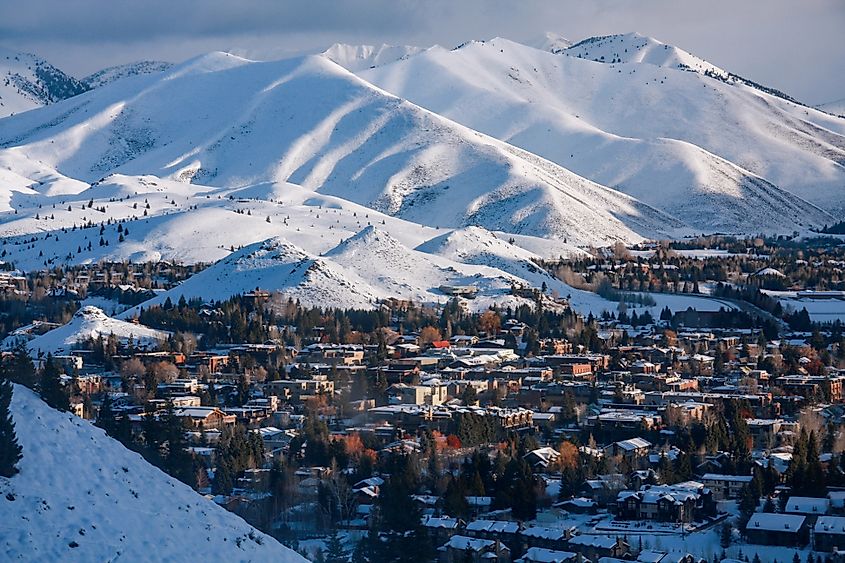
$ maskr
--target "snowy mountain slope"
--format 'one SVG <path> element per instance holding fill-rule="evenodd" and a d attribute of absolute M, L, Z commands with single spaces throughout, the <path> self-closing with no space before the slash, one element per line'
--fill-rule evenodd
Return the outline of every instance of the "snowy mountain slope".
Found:
<path fill-rule="evenodd" d="M 833 101 L 817 106 L 817 110 L 818 109 L 826 112 L 840 117 L 845 116 L 845 98 L 841 98 L 843 99 Z"/>
<path fill-rule="evenodd" d="M 690 53 L 672 45 L 665 44 L 651 37 L 644 36 L 638 33 L 628 33 L 606 36 L 590 37 L 568 47 L 561 53 L 574 57 L 605 63 L 643 63 L 657 66 L 690 71 L 724 78 L 728 78 L 728 72 Z"/>
<path fill-rule="evenodd" d="M 30 390 L 16 384 L 11 404 L 18 439 L 23 449 L 23 457 L 19 465 L 20 473 L 11 479 L 0 478 L 0 500 L 3 504 L 3 532 L 0 536 L 0 558 L 9 561 L 175 561 L 206 560 L 304 562 L 303 558 L 250 526 L 240 519 L 149 464 L 139 455 L 128 450 L 87 421 L 50 408 Z"/>
<path fill-rule="evenodd" d="M 519 246 L 480 227 L 470 227 L 452 231 L 429 240 L 415 249 L 419 251 L 443 257 L 456 262 L 495 268 L 527 282 L 530 287 L 541 288 L 544 283 L 547 287 L 557 290 L 570 290 L 535 263 L 540 260 L 539 256 Z"/>
<path fill-rule="evenodd" d="M 154 347 L 167 339 L 170 333 L 153 329 L 140 325 L 109 317 L 99 308 L 92 306 L 85 306 L 77 311 L 69 323 L 30 340 L 28 344 L 29 349 L 35 354 L 42 353 L 50 353 L 57 354 L 66 353 L 75 348 L 79 343 L 100 337 L 106 339 L 112 334 L 122 342 L 126 342 L 131 339 L 136 345 Z M 3 342 L 4 348 L 9 348 L 15 344 L 20 337 L 14 333 Z"/>
<path fill-rule="evenodd" d="M 291 184 L 265 184 L 235 189 L 221 189 L 150 177 L 115 176 L 109 177 L 80 193 L 45 197 L 32 190 L 27 191 L 27 208 L 18 207 L 18 214 L 7 214 L 0 223 L 0 236 L 5 238 L 3 258 L 26 270 L 55 265 L 130 260 L 134 262 L 169 260 L 191 263 L 216 261 L 230 254 L 230 249 L 262 241 L 275 236 L 283 236 L 312 253 L 323 253 L 370 224 L 380 223 L 408 246 L 415 246 L 442 231 L 387 216 L 362 206 L 331 196 L 324 196 Z M 567 245 L 550 245 L 548 255 L 567 254 Z M 24 197 L 14 193 L 17 204 Z M 123 228 L 121 243 L 118 228 Z M 100 245 L 101 238 L 108 246 Z"/>
<path fill-rule="evenodd" d="M 606 244 L 617 240 L 636 241 L 646 237 L 665 237 L 684 233 L 683 224 L 635 200 L 588 181 L 552 163 L 454 123 L 376 89 L 320 55 L 260 64 L 221 53 L 198 58 L 166 72 L 161 78 L 120 82 L 37 112 L 0 122 L 1 161 L 6 153 L 51 167 L 64 175 L 89 182 L 116 171 L 128 174 L 149 174 L 216 186 L 243 186 L 266 181 L 288 181 L 423 224 L 454 227 L 478 224 L 490 229 L 563 239 L 580 244 Z"/>
<path fill-rule="evenodd" d="M 558 56 L 502 39 L 471 43 L 455 50 L 432 49 L 405 60 L 358 73 L 370 82 L 452 119 L 540 155 L 600 184 L 617 188 L 676 216 L 701 230 L 756 230 L 784 222 L 780 209 L 788 209 L 789 221 L 796 227 L 829 219 L 801 198 L 832 212 L 845 207 L 845 121 L 740 84 L 731 84 L 695 73 L 641 62 L 604 64 L 569 56 Z M 739 208 L 744 221 L 721 217 Z M 697 199 L 695 204 L 684 207 L 689 198 Z"/>
<path fill-rule="evenodd" d="M 325 57 L 350 71 L 354 72 L 379 66 L 409 57 L 423 51 L 421 47 L 411 46 L 396 46 L 384 44 L 380 46 L 364 45 L 355 45 L 335 43 L 321 54 Z"/>
<path fill-rule="evenodd" d="M 525 41 L 520 42 L 524 44 L 540 50 L 550 52 L 554 54 L 560 54 L 572 46 L 572 42 L 560 34 L 553 32 L 546 32 L 541 35 Z"/>
<path fill-rule="evenodd" d="M 368 226 L 321 255 L 314 255 L 281 238 L 272 238 L 236 252 L 170 290 L 141 305 L 147 306 L 171 299 L 199 297 L 208 300 L 219 300 L 257 288 L 279 291 L 307 306 L 319 307 L 330 306 L 345 308 L 373 308 L 382 300 L 394 297 L 425 303 L 444 303 L 451 298 L 441 291 L 440 286 L 476 286 L 479 295 L 469 303 L 473 309 L 483 310 L 493 303 L 512 304 L 522 301 L 509 295 L 512 283 L 526 283 L 522 279 L 491 267 L 457 262 L 441 256 L 411 250 L 387 232 L 374 226 Z M 137 307 L 126 312 L 121 317 L 130 318 L 138 311 Z"/>
<path fill-rule="evenodd" d="M 0 48 L 0 110 L 0 118 L 25 111 L 77 95 L 85 91 L 87 87 L 82 83 L 41 59 L 31 54 L 16 52 Z"/>
<path fill-rule="evenodd" d="M 141 75 L 153 74 L 165 72 L 174 66 L 172 63 L 160 61 L 146 61 L 141 61 L 108 67 L 83 78 L 81 82 L 90 89 L 98 88 L 124 78 Z"/>

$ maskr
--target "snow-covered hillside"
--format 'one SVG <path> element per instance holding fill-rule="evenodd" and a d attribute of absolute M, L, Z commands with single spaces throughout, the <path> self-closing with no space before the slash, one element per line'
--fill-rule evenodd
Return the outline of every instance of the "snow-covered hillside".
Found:
<path fill-rule="evenodd" d="M 598 183 L 619 189 L 688 223 L 700 231 L 743 232 L 774 229 L 789 230 L 828 219 L 845 205 L 845 120 L 767 94 L 738 82 L 730 83 L 678 68 L 674 63 L 656 57 L 669 54 L 691 66 L 694 62 L 647 38 L 632 35 L 611 37 L 595 43 L 612 45 L 612 52 L 628 50 L 632 62 L 610 63 L 613 56 L 609 50 L 605 64 L 575 57 L 555 55 L 503 39 L 469 43 L 455 50 L 432 49 L 405 60 L 360 72 L 365 79 L 431 110 L 548 159 Z"/>
<path fill-rule="evenodd" d="M 0 162 L 12 162 L 13 169 L 30 168 L 41 176 L 68 177 L 93 183 L 107 173 L 149 174 L 218 187 L 244 186 L 265 181 L 289 181 L 324 194 L 334 195 L 425 225 L 457 227 L 477 224 L 492 230 L 563 239 L 579 244 L 604 244 L 678 235 L 688 232 L 680 222 L 614 190 L 592 183 L 553 163 L 452 122 L 376 89 L 321 55 L 269 63 L 258 63 L 221 53 L 201 57 L 172 69 L 159 78 L 148 76 L 142 81 L 122 81 L 34 113 L 0 121 Z"/>
<path fill-rule="evenodd" d="M 160 303 L 169 298 L 174 301 L 180 298 L 222 299 L 258 288 L 279 291 L 307 306 L 320 307 L 330 305 L 343 308 L 375 308 L 381 300 L 396 297 L 423 303 L 444 303 L 450 299 L 440 286 L 474 286 L 479 295 L 469 303 L 473 309 L 484 310 L 495 302 L 504 306 L 521 301 L 509 295 L 512 284 L 527 285 L 528 279 L 480 262 L 452 260 L 440 253 L 426 252 L 423 246 L 413 251 L 382 228 L 368 226 L 320 255 L 312 254 L 283 238 L 273 238 L 247 247 L 222 260 L 176 287 L 147 302 L 143 306 Z M 136 307 L 123 314 L 127 318 L 138 312 Z"/>
<path fill-rule="evenodd" d="M 15 385 L 11 407 L 19 441 L 23 448 L 19 474 L 10 479 L 0 477 L 0 497 L 3 519 L 0 541 L 0 559 L 7 561 L 195 561 L 201 560 L 303 562 L 303 558 L 176 480 L 163 473 L 83 419 L 51 409 L 29 389 Z"/>
<path fill-rule="evenodd" d="M 60 327 L 34 338 L 28 342 L 28 347 L 35 354 L 46 353 L 59 354 L 68 352 L 87 340 L 101 337 L 106 340 L 112 334 L 120 341 L 124 343 L 132 340 L 136 346 L 147 347 L 156 347 L 168 338 L 169 333 L 153 329 L 140 325 L 109 317 L 99 308 L 92 306 L 84 306 L 76 312 L 70 322 Z M 26 336 L 14 332 L 2 343 L 6 349 L 10 347 L 21 338 Z"/>
<path fill-rule="evenodd" d="M 161 73 L 170 69 L 173 65 L 172 63 L 160 61 L 138 61 L 138 62 L 123 64 L 105 68 L 90 75 L 80 81 L 90 89 L 97 88 L 128 77 L 141 75 Z"/>
<path fill-rule="evenodd" d="M 524 44 L 541 50 L 550 52 L 554 54 L 559 54 L 563 52 L 567 49 L 572 46 L 572 42 L 564 36 L 554 32 L 545 32 L 539 36 L 522 42 Z"/>
<path fill-rule="evenodd" d="M 41 59 L 31 54 L 15 52 L 0 47 L 0 118 L 25 111 L 77 95 L 85 91 L 87 87 L 82 83 Z"/>
<path fill-rule="evenodd" d="M 376 67 L 412 56 L 422 51 L 422 48 L 414 46 L 398 46 L 382 44 L 381 46 L 363 45 L 354 45 L 335 43 L 322 53 L 326 58 L 353 72 Z"/>
<path fill-rule="evenodd" d="M 615 35 L 590 37 L 575 44 L 560 52 L 570 56 L 603 63 L 643 63 L 663 67 L 697 72 L 727 79 L 730 73 L 676 46 L 665 44 L 651 37 L 644 36 L 638 33 L 627 33 Z"/>
<path fill-rule="evenodd" d="M 845 98 L 841 98 L 843 99 L 833 101 L 817 106 L 817 108 L 828 113 L 835 115 L 841 116 L 845 116 Z"/>

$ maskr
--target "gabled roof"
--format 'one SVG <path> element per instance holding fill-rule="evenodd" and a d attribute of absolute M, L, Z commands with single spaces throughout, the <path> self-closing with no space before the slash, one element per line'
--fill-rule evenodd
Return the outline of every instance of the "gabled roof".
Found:
<path fill-rule="evenodd" d="M 762 513 L 754 513 L 750 519 L 746 528 L 748 530 L 756 530 L 777 532 L 784 533 L 795 533 L 802 527 L 805 521 L 805 516 L 801 515 Z"/>

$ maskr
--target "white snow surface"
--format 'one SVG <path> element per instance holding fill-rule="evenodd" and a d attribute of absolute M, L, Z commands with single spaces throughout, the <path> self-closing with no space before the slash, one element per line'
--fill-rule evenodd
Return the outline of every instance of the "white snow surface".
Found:
<path fill-rule="evenodd" d="M 643 63 L 657 66 L 710 74 L 727 79 L 728 72 L 698 57 L 675 46 L 663 43 L 654 38 L 635 33 L 627 33 L 604 36 L 590 37 L 568 47 L 563 53 L 570 56 L 603 63 Z"/>
<path fill-rule="evenodd" d="M 108 67 L 83 78 L 82 81 L 88 88 L 98 88 L 122 79 L 134 76 L 161 73 L 168 70 L 174 66 L 171 62 L 144 60 L 140 61 Z"/>
<path fill-rule="evenodd" d="M 525 41 L 520 41 L 524 44 L 538 49 L 556 54 L 560 54 L 564 52 L 572 46 L 572 42 L 561 34 L 554 32 L 548 31 L 540 35 Z"/>
<path fill-rule="evenodd" d="M 97 307 L 89 305 L 81 308 L 76 312 L 70 322 L 29 341 L 28 346 L 32 353 L 36 354 L 40 352 L 56 354 L 69 352 L 80 343 L 90 338 L 95 339 L 101 335 L 105 340 L 112 334 L 121 341 L 126 342 L 131 338 L 136 345 L 154 347 L 168 338 L 169 333 L 110 317 Z M 16 341 L 16 337 L 13 333 L 4 343 L 7 347 Z"/>
<path fill-rule="evenodd" d="M 19 464 L 20 473 L 10 479 L 0 477 L 0 500 L 3 517 L 0 536 L 0 559 L 7 561 L 201 561 L 205 560 L 301 562 L 306 560 L 242 520 L 146 462 L 141 456 L 128 450 L 87 421 L 52 409 L 30 390 L 16 384 L 10 408 L 24 456 Z"/>
<path fill-rule="evenodd" d="M 829 219 L 837 210 L 845 210 L 845 119 L 790 102 L 733 79 L 726 81 L 678 68 L 676 62 L 709 68 L 656 41 L 633 34 L 606 38 L 589 45 L 612 44 L 612 51 L 628 48 L 630 56 L 622 62 L 603 64 L 571 55 L 581 49 L 577 45 L 557 55 L 500 38 L 484 42 L 473 41 L 453 50 L 433 48 L 407 59 L 359 72 L 360 76 L 384 89 L 456 121 L 537 154 L 595 182 L 618 189 L 685 222 L 701 232 L 753 233 L 790 230 Z M 669 61 L 655 57 L 672 54 Z"/>
<path fill-rule="evenodd" d="M 379 46 L 367 45 L 355 45 L 335 43 L 321 54 L 329 59 L 350 71 L 354 72 L 379 66 L 409 57 L 421 52 L 424 48 L 413 46 L 400 46 L 383 44 Z"/>
<path fill-rule="evenodd" d="M 155 176 L 217 187 L 243 187 L 263 182 L 291 182 L 322 194 L 338 196 L 395 216 L 427 225 L 457 227 L 473 225 L 520 234 L 562 239 L 577 244 L 604 244 L 689 233 L 681 222 L 621 193 L 589 181 L 553 163 L 431 113 L 377 89 L 320 55 L 274 62 L 254 62 L 218 52 L 184 63 L 162 74 L 120 81 L 43 109 L 0 121 L 0 161 L 19 173 L 23 168 L 91 183 L 111 173 Z"/>
<path fill-rule="evenodd" d="M 60 100 L 80 92 L 86 88 L 83 84 L 35 55 L 13 51 L 0 47 L 0 99 L 0 118 L 26 111 Z"/>
<path fill-rule="evenodd" d="M 283 238 L 274 238 L 245 247 L 168 291 L 121 315 L 126 318 L 135 315 L 139 308 L 182 297 L 220 300 L 255 289 L 276 290 L 306 306 L 369 309 L 376 307 L 379 301 L 393 297 L 429 304 L 444 303 L 451 298 L 441 290 L 441 286 L 475 286 L 479 295 L 468 302 L 472 310 L 484 310 L 495 302 L 504 306 L 527 302 L 509 295 L 512 284 L 526 284 L 528 276 L 520 277 L 521 270 L 504 265 L 499 269 L 486 265 L 493 260 L 460 263 L 433 252 L 425 252 L 425 244 L 417 250 L 410 249 L 386 231 L 374 226 L 368 226 L 320 255 L 312 254 Z M 534 279 L 546 278 L 552 287 L 557 282 L 535 267 Z"/>

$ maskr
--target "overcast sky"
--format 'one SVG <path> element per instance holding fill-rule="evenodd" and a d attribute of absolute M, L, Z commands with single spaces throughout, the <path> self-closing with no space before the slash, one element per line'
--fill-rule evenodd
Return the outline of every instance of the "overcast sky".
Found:
<path fill-rule="evenodd" d="M 808 103 L 815 104 L 845 98 L 845 0 L 513 0 L 305 0 L 0 0 L 0 45 L 15 50 L 33 52 L 73 75 L 82 76 L 106 66 L 143 59 L 179 61 L 210 50 L 224 50 L 259 59 L 280 58 L 303 51 L 321 50 L 334 42 L 361 43 L 392 43 L 454 46 L 468 40 L 501 36 L 523 41 L 553 30 L 575 41 L 591 35 L 636 31 L 679 46 L 723 68 L 784 91 Z"/>

